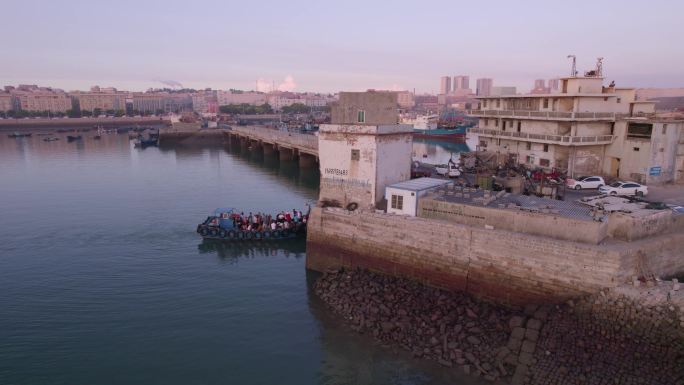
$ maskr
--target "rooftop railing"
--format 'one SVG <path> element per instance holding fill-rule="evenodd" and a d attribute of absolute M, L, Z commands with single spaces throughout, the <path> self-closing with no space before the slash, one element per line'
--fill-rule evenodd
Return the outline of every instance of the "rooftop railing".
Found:
<path fill-rule="evenodd" d="M 474 127 L 468 129 L 468 132 L 490 137 L 501 138 L 510 138 L 514 140 L 518 140 L 545 143 L 564 145 L 587 145 L 608 144 L 612 143 L 614 136 L 610 135 L 582 136 L 570 136 L 547 134 L 541 134 L 520 132 L 516 132 L 497 130 Z"/>
<path fill-rule="evenodd" d="M 628 116 L 628 114 L 608 112 L 573 112 L 551 111 L 535 111 L 513 110 L 470 110 L 469 115 L 480 117 L 519 117 L 528 118 L 551 119 L 563 119 L 576 120 L 580 119 L 593 120 L 602 120 L 606 119 L 611 120 Z"/>

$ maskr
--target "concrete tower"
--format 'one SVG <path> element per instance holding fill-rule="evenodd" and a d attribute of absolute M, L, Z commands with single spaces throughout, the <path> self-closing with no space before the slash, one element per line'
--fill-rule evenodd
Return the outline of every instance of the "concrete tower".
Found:
<path fill-rule="evenodd" d="M 397 94 L 393 92 L 370 92 L 341 92 L 337 103 L 333 104 L 331 114 L 331 124 L 320 125 L 319 134 L 319 152 L 321 179 L 320 194 L 320 202 L 343 207 L 356 206 L 363 208 L 383 207 L 385 186 L 410 179 L 412 143 L 412 125 L 398 124 L 398 115 Z"/>

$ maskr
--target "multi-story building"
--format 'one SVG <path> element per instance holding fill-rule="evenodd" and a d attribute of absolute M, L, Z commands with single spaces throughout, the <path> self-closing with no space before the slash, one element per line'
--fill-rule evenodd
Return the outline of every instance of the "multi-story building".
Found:
<path fill-rule="evenodd" d="M 491 87 L 490 91 L 489 96 L 497 96 L 510 95 L 514 95 L 518 92 L 517 91 L 516 87 L 506 86 L 499 86 L 495 87 Z"/>
<path fill-rule="evenodd" d="M 267 95 L 263 93 L 257 92 L 244 92 L 234 91 L 218 91 L 217 96 L 217 100 L 219 105 L 243 104 L 256 105 L 261 105 L 267 102 Z"/>
<path fill-rule="evenodd" d="M 496 154 L 500 162 L 507 160 L 532 166 L 566 170 L 569 176 L 588 175 L 602 175 L 635 180 L 644 183 L 658 183 L 684 180 L 684 121 L 666 120 L 656 116 L 653 102 L 636 101 L 634 88 L 603 87 L 603 77 L 569 77 L 560 79 L 560 92 L 543 95 L 508 95 L 479 97 L 480 109 L 471 111 L 471 116 L 480 117 L 478 127 L 469 129 L 470 133 L 479 136 L 479 149 Z"/>
<path fill-rule="evenodd" d="M 47 111 L 54 113 L 60 112 L 64 113 L 72 108 L 72 101 L 64 91 L 55 89 L 33 86 L 20 85 L 17 89 L 10 91 L 14 108 L 26 111 L 40 112 Z"/>
<path fill-rule="evenodd" d="M 166 108 L 164 103 L 166 98 L 170 94 L 166 93 L 153 93 L 147 92 L 145 93 L 139 92 L 137 93 L 133 93 L 132 98 L 132 107 L 134 111 L 155 113 L 158 111 L 162 111 Z"/>
<path fill-rule="evenodd" d="M 532 94 L 546 94 L 550 93 L 550 89 L 546 85 L 546 81 L 543 79 L 536 79 L 534 84 L 534 88 L 529 92 Z"/>
<path fill-rule="evenodd" d="M 0 91 L 0 112 L 6 112 L 12 110 L 13 108 L 12 98 L 10 94 Z"/>
<path fill-rule="evenodd" d="M 409 109 L 414 107 L 416 104 L 413 93 L 409 91 L 398 91 L 397 94 L 398 103 L 401 108 Z"/>
<path fill-rule="evenodd" d="M 464 90 L 469 89 L 469 76 L 465 75 L 459 75 L 453 77 L 453 90 Z"/>
<path fill-rule="evenodd" d="M 447 76 L 443 76 L 440 80 L 440 94 L 446 94 L 450 93 L 452 89 L 451 86 L 451 77 Z"/>
<path fill-rule="evenodd" d="M 493 84 L 493 79 L 489 78 L 481 78 L 476 80 L 476 95 L 479 96 L 488 96 L 490 95 Z"/>
<path fill-rule="evenodd" d="M 559 89 L 560 79 L 558 78 L 548 79 L 548 87 L 550 91 L 550 93 L 555 92 L 557 92 Z"/>
<path fill-rule="evenodd" d="M 114 110 L 115 111 L 125 111 L 125 101 L 129 93 L 119 92 L 114 88 L 102 89 L 96 86 L 91 88 L 91 92 L 84 92 L 78 91 L 70 92 L 70 96 L 82 111 L 94 111 L 98 109 L 102 111 Z"/>

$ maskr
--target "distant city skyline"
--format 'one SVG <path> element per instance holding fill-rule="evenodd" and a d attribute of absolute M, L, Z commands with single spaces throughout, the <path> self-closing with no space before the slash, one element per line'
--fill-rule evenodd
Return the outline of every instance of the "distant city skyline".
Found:
<path fill-rule="evenodd" d="M 45 2 L 30 0 L 4 4 L 5 19 L 0 27 L 0 35 L 5 36 L 1 50 L 0 84 L 39 84 L 68 90 L 87 89 L 94 85 L 137 91 L 174 85 L 195 88 L 266 90 L 270 88 L 306 92 L 332 92 L 370 89 L 413 90 L 435 94 L 439 92 L 438 78 L 447 74 L 467 74 L 471 79 L 492 78 L 496 85 L 515 86 L 522 92 L 529 90 L 535 79 L 549 79 L 570 73 L 568 54 L 576 55 L 579 72 L 593 68 L 597 56 L 604 57 L 604 71 L 607 81 L 615 80 L 619 86 L 642 87 L 684 87 L 684 50 L 672 49 L 672 38 L 679 35 L 679 19 L 684 4 L 660 0 L 647 3 L 632 1 L 574 2 L 571 7 L 536 0 L 523 3 L 496 1 L 487 5 L 485 13 L 476 3 L 457 4 L 444 1 L 394 3 L 391 8 L 381 4 L 353 1 L 337 4 L 303 1 L 283 5 L 276 2 L 226 4 L 217 0 L 196 1 L 189 9 L 187 3 L 121 0 L 114 8 L 108 3 L 67 0 Z M 467 15 L 454 27 L 451 10 Z"/>

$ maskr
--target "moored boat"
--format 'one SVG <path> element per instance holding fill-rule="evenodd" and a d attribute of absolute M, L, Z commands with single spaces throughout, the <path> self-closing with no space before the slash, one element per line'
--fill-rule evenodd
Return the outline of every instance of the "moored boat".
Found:
<path fill-rule="evenodd" d="M 30 137 L 33 135 L 30 133 L 23 133 L 15 132 L 13 133 L 8 135 L 9 138 L 19 138 L 26 137 Z"/>
<path fill-rule="evenodd" d="M 253 240 L 275 240 L 290 239 L 305 236 L 309 213 L 304 214 L 300 212 L 292 213 L 281 213 L 274 216 L 265 216 L 261 214 L 250 215 L 246 217 L 233 208 L 219 208 L 202 223 L 197 226 L 196 232 L 206 239 L 213 239 L 230 241 Z"/>
<path fill-rule="evenodd" d="M 66 137 L 69 142 L 81 140 L 82 138 L 83 137 L 79 135 L 75 136 L 70 135 Z"/>
<path fill-rule="evenodd" d="M 54 141 L 58 141 L 60 139 L 57 137 L 47 137 L 43 139 L 43 141 L 50 142 Z"/>

